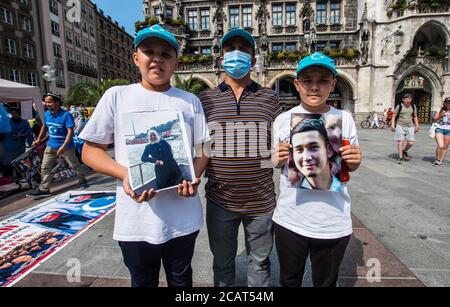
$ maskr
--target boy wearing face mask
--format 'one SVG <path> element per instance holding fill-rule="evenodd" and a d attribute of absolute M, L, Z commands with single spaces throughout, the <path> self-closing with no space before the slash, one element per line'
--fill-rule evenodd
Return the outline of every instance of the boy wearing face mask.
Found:
<path fill-rule="evenodd" d="M 248 286 L 264 287 L 269 285 L 270 266 L 269 255 L 273 247 L 272 214 L 276 203 L 273 178 L 273 170 L 270 164 L 271 124 L 281 111 L 276 94 L 273 90 L 262 87 L 251 79 L 250 71 L 255 62 L 255 41 L 249 33 L 242 29 L 233 29 L 224 36 L 221 42 L 222 56 L 220 60 L 226 73 L 225 80 L 218 87 L 203 92 L 200 97 L 211 132 L 214 145 L 208 170 L 208 181 L 206 185 L 207 211 L 206 217 L 210 246 L 213 256 L 214 286 L 233 286 L 235 282 L 235 259 L 237 251 L 237 239 L 239 227 L 242 221 L 245 233 L 245 241 L 248 258 Z"/>

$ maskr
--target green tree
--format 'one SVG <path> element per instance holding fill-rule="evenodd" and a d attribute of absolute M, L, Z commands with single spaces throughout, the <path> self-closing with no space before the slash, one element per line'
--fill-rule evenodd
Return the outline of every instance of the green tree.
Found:
<path fill-rule="evenodd" d="M 69 104 L 76 104 L 83 103 L 87 106 L 96 106 L 98 102 L 105 92 L 110 88 L 114 86 L 123 85 L 128 85 L 129 81 L 125 79 L 103 79 L 99 86 L 93 83 L 88 81 L 84 81 L 77 84 L 71 87 L 68 91 L 66 102 Z"/>
<path fill-rule="evenodd" d="M 183 80 L 178 76 L 180 75 L 175 75 L 175 87 L 187 91 L 196 95 L 200 94 L 204 89 L 206 85 L 202 82 L 198 80 L 193 79 L 192 75 L 187 78 L 187 79 Z"/>

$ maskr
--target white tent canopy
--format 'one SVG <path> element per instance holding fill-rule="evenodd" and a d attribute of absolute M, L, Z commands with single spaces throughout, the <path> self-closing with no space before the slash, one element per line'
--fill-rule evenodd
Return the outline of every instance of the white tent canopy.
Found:
<path fill-rule="evenodd" d="M 38 87 L 35 87 L 24 84 L 14 82 L 3 79 L 0 78 L 0 102 L 20 102 L 22 111 L 22 119 L 31 119 L 33 103 L 34 102 L 35 107 L 42 121 L 43 119 L 44 109 L 42 101 L 42 96 Z"/>

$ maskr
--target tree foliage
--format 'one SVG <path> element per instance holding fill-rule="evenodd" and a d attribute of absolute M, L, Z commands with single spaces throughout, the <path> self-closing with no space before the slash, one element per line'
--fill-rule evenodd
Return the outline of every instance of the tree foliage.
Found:
<path fill-rule="evenodd" d="M 69 90 L 65 101 L 69 104 L 76 104 L 83 103 L 87 106 L 96 106 L 98 102 L 105 92 L 110 88 L 114 86 L 124 85 L 128 85 L 129 81 L 125 79 L 103 79 L 99 86 L 93 83 L 88 81 L 84 81 L 72 86 Z"/>

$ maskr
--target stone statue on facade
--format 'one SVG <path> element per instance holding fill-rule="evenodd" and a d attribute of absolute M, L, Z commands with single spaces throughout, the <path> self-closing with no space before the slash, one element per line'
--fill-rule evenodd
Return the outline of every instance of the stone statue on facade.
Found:
<path fill-rule="evenodd" d="M 362 20 L 360 24 L 361 33 L 360 42 L 360 56 L 361 62 L 363 65 L 368 63 L 369 53 L 370 37 L 369 22 L 367 16 L 368 11 L 367 8 L 367 3 L 365 3 Z"/>
<path fill-rule="evenodd" d="M 362 64 L 366 64 L 368 61 L 369 44 L 370 32 L 368 29 L 363 29 L 361 35 L 361 45 L 360 43 L 361 60 Z"/>
<path fill-rule="evenodd" d="M 177 14 L 176 18 L 179 19 L 183 19 L 183 9 L 181 0 L 176 0 L 175 5 L 177 10 Z"/>
<path fill-rule="evenodd" d="M 304 34 L 309 32 L 311 27 L 311 23 L 314 22 L 311 18 L 312 14 L 313 14 L 313 10 L 311 6 L 310 0 L 307 0 L 303 7 L 301 11 L 300 16 L 302 19 L 302 25 Z"/>
<path fill-rule="evenodd" d="M 216 1 L 216 3 L 217 7 L 212 19 L 213 23 L 214 31 L 214 36 L 222 37 L 223 35 L 223 23 L 227 21 L 227 19 L 222 7 L 222 1 Z"/>
<path fill-rule="evenodd" d="M 261 51 L 267 51 L 268 49 L 269 44 L 267 32 L 267 21 L 270 17 L 270 16 L 265 4 L 265 1 L 262 0 L 256 16 L 258 22 L 259 28 L 259 33 L 260 37 L 259 42 L 259 46 Z"/>

